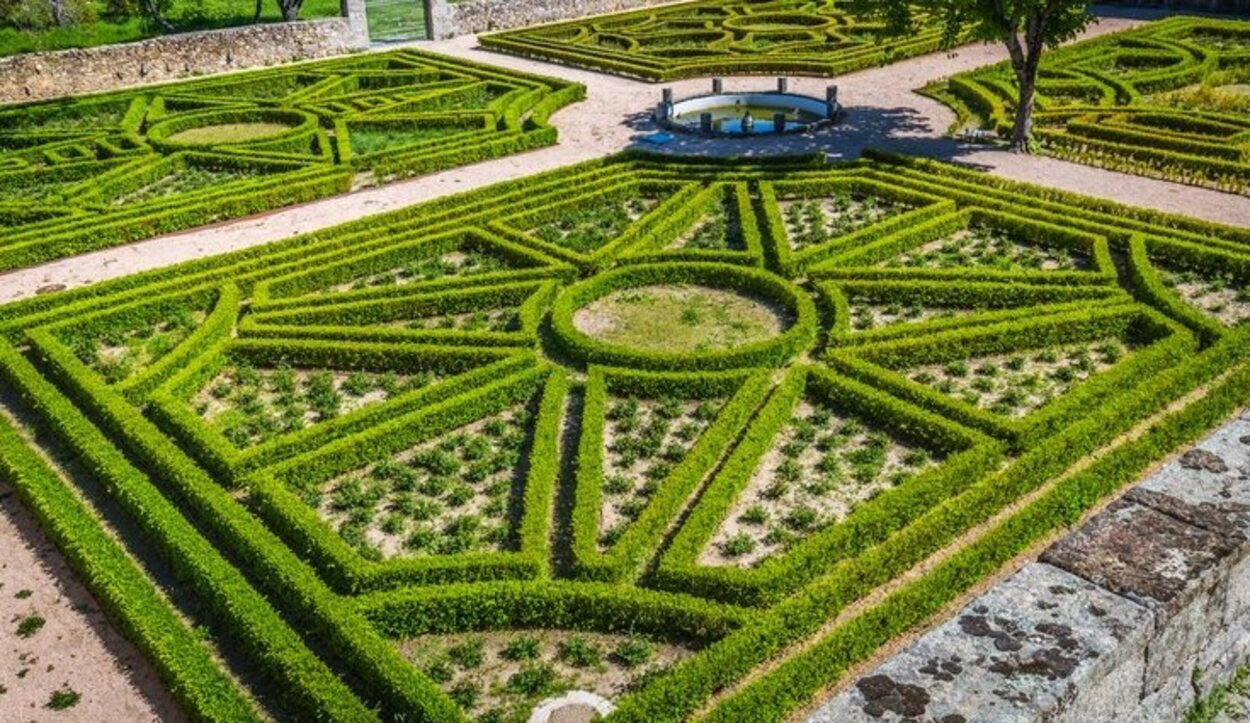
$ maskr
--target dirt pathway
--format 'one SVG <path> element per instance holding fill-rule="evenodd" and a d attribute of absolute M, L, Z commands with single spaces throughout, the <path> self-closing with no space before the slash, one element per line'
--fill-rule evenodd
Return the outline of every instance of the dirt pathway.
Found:
<path fill-rule="evenodd" d="M 54 544 L 48 540 L 9 484 L 0 482 L 0 549 L 4 550 L 0 571 L 0 719 L 12 721 L 180 721 L 187 720 L 146 659 L 112 627 L 94 598 L 83 588 Z M 53 695 L 62 692 L 61 709 L 54 709 Z"/>

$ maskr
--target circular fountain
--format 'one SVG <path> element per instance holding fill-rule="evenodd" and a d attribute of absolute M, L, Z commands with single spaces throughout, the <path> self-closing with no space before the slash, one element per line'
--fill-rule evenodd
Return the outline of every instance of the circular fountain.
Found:
<path fill-rule="evenodd" d="M 714 79 L 711 93 L 674 101 L 672 89 L 665 89 L 655 113 L 655 122 L 669 130 L 713 136 L 743 136 L 807 132 L 835 122 L 842 110 L 837 97 L 837 86 L 828 86 L 825 99 L 789 92 L 787 78 L 778 78 L 776 90 L 737 92 L 725 92 L 722 79 Z"/>

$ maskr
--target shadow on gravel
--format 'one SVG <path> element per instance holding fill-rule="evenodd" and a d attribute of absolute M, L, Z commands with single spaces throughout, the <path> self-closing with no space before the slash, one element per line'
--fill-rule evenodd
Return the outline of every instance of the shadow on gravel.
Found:
<path fill-rule="evenodd" d="M 958 163 L 988 171 L 988 166 L 967 161 L 966 157 L 986 151 L 990 146 L 966 143 L 939 136 L 946 129 L 936 128 L 920 113 L 913 108 L 860 106 L 848 108 L 841 122 L 836 126 L 811 133 L 746 137 L 705 137 L 694 134 L 673 133 L 674 140 L 662 146 L 645 141 L 647 136 L 660 130 L 646 111 L 627 116 L 623 124 L 639 132 L 630 148 L 670 154 L 715 157 L 735 156 L 748 159 L 785 155 L 820 153 L 834 160 L 853 160 L 859 158 L 865 148 L 893 151 Z"/>

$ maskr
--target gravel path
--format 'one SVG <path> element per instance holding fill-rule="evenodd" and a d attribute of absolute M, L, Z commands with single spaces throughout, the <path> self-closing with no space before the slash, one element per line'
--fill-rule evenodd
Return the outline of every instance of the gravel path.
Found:
<path fill-rule="evenodd" d="M 102 609 L 80 583 L 55 545 L 45 536 L 11 487 L 0 482 L 0 549 L 4 550 L 0 573 L 0 721 L 164 721 L 176 723 L 187 720 L 149 662 L 110 625 Z M 47 707 L 53 692 L 74 692 L 82 697 L 69 708 L 58 712 Z M 22 621 L 32 617 L 44 619 L 43 625 L 25 637 L 18 632 Z"/>
<path fill-rule="evenodd" d="M 453 194 L 600 157 L 640 145 L 636 138 L 655 129 L 648 118 L 662 86 L 480 50 L 474 37 L 420 44 L 421 48 L 519 70 L 558 76 L 586 84 L 589 100 L 565 109 L 552 118 L 562 137 L 557 146 L 328 199 L 231 222 L 105 250 L 0 275 L 0 303 L 25 298 L 50 285 L 79 286 L 189 260 L 263 244 Z M 952 54 L 938 53 L 844 76 L 837 80 L 849 116 L 841 126 L 815 135 L 746 140 L 682 139 L 664 148 L 669 152 L 716 155 L 823 152 L 835 158 L 852 159 L 868 146 L 966 163 L 1005 178 L 1035 182 L 1089 195 L 1239 226 L 1250 226 L 1250 198 L 1108 171 L 1052 159 L 1018 156 L 1004 151 L 963 144 L 942 136 L 955 119 L 944 105 L 912 91 L 947 76 L 1006 59 L 1000 45 L 977 45 Z M 1155 13 L 1125 10 L 1104 18 L 1085 34 L 1090 37 L 1133 28 L 1153 17 Z M 797 78 L 791 81 L 792 89 L 823 96 L 828 79 Z M 770 78 L 728 78 L 728 89 L 769 87 Z M 707 88 L 707 79 L 671 83 L 679 96 Z"/>

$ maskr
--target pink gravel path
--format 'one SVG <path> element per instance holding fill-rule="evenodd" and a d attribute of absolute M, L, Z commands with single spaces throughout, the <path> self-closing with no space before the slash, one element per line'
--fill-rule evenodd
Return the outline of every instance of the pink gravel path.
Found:
<path fill-rule="evenodd" d="M 177 722 L 187 720 L 149 663 L 129 642 L 113 629 L 94 598 L 83 588 L 57 548 L 43 533 L 10 486 L 0 482 L 0 606 L 0 703 L 0 721 L 88 721 L 138 723 L 148 721 Z M 72 707 L 57 712 L 46 707 L 53 692 L 64 688 L 79 693 L 82 698 Z M 17 626 L 22 619 L 35 614 L 47 620 L 41 628 L 27 638 L 18 637 Z"/>

